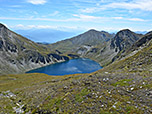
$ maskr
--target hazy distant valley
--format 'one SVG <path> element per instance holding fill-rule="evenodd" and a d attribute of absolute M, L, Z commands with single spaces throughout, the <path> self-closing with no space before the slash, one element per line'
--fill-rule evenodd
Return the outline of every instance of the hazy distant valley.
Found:
<path fill-rule="evenodd" d="M 20 30 L 16 30 L 15 29 L 16 33 L 21 34 L 21 35 L 26 37 L 26 38 L 30 39 L 35 42 L 46 43 L 54 43 L 61 40 L 69 38 L 78 34 L 78 32 L 74 32 L 68 31 L 70 32 L 61 30 L 49 29 L 49 28 L 47 29 L 34 29 Z"/>

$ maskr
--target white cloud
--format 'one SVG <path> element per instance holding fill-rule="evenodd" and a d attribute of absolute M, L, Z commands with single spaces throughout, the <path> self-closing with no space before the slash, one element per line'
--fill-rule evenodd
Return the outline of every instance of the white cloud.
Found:
<path fill-rule="evenodd" d="M 126 20 L 135 21 L 147 21 L 139 18 L 130 18 Z"/>
<path fill-rule="evenodd" d="M 84 27 L 72 26 L 74 27 L 68 26 L 58 26 L 44 25 L 29 25 L 17 24 L 19 25 L 8 26 L 12 29 L 17 30 L 22 30 L 37 29 L 51 29 L 65 31 L 75 31 L 82 30 L 86 30 L 88 29 Z"/>
<path fill-rule="evenodd" d="M 146 31 L 144 30 L 149 31 L 151 31 L 151 27 L 150 26 L 147 28 L 141 27 L 137 27 L 123 26 L 119 27 L 121 26 L 114 26 L 108 27 L 100 25 L 102 26 L 89 26 L 91 25 L 86 26 L 88 25 L 84 26 L 79 25 L 81 26 L 71 26 L 73 27 L 65 25 L 61 26 L 57 26 L 45 25 L 27 25 L 17 24 L 19 25 L 9 26 L 7 27 L 10 28 L 14 30 L 24 30 L 39 29 L 52 29 L 57 30 L 70 32 L 71 30 L 71 32 L 76 31 L 80 33 L 84 32 L 91 29 L 102 30 L 110 32 L 114 32 L 124 29 L 128 28 L 129 29 L 133 31 Z"/>
<path fill-rule="evenodd" d="M 79 14 L 81 15 L 74 14 L 74 16 L 73 14 L 74 18 L 60 19 L 43 18 L 35 18 L 32 16 L 33 17 L 23 18 L 7 17 L 0 17 L 0 19 L 5 20 L 16 20 L 31 21 L 44 21 L 59 22 L 96 22 L 98 23 L 106 21 L 117 20 L 122 20 L 126 21 L 124 20 L 131 21 L 140 21 L 138 22 L 147 21 L 149 20 L 146 20 L 138 18 L 132 18 L 116 17 L 102 17 L 94 16 Z"/>
<path fill-rule="evenodd" d="M 84 15 L 80 14 L 81 15 L 74 14 L 73 16 L 77 17 L 75 20 L 77 19 L 79 21 L 92 21 L 105 19 L 105 17 L 92 16 L 88 15 Z"/>
<path fill-rule="evenodd" d="M 130 18 L 118 17 L 113 17 L 111 18 L 117 20 L 121 20 L 134 21 L 139 21 L 137 22 L 148 21 L 140 18 Z"/>
<path fill-rule="evenodd" d="M 0 17 L 0 19 L 9 20 L 22 20 L 27 21 L 25 20 L 30 21 L 54 21 L 58 22 L 63 21 L 64 22 L 65 21 L 69 21 L 67 20 L 53 19 L 49 18 L 34 18 L 32 15 L 31 17 L 23 18 L 9 17 Z"/>
<path fill-rule="evenodd" d="M 88 13 L 93 13 L 100 9 L 101 8 L 92 7 L 94 8 L 91 8 L 81 9 L 81 12 Z"/>
<path fill-rule="evenodd" d="M 22 18 L 8 17 L 0 17 L 0 19 L 11 20 L 22 20 L 26 21 L 24 20 L 38 21 L 45 21 L 60 22 L 69 22 L 82 21 L 86 21 L 84 22 L 89 21 L 98 20 L 96 19 L 100 20 L 98 19 L 103 19 L 103 17 L 99 17 L 86 15 L 74 15 L 73 14 L 74 18 L 61 19 L 57 19 L 45 18 L 33 18 L 35 17 Z"/>
<path fill-rule="evenodd" d="M 125 9 L 131 10 L 133 9 L 137 9 L 145 11 L 152 11 L 152 0 L 133 0 L 130 2 L 115 1 L 113 1 L 115 2 L 111 1 L 105 5 L 101 4 L 99 4 L 95 7 L 85 8 L 86 9 L 81 9 L 81 12 L 88 13 L 92 13 L 104 10 L 111 8 L 118 9 L 116 8 Z"/>
<path fill-rule="evenodd" d="M 38 15 L 38 12 L 34 11 L 33 13 L 36 15 Z"/>
<path fill-rule="evenodd" d="M 48 15 L 51 16 L 55 16 L 60 13 L 58 12 L 60 11 L 55 11 L 52 13 Z"/>
<path fill-rule="evenodd" d="M 16 8 L 23 7 L 20 5 L 13 5 L 9 7 Z"/>
<path fill-rule="evenodd" d="M 20 24 L 19 24 L 15 26 L 19 28 L 24 28 L 24 25 Z"/>
<path fill-rule="evenodd" d="M 63 19 L 59 19 L 43 18 L 35 18 L 32 16 L 33 17 L 23 18 L 7 17 L 0 17 L 1 20 L 15 20 L 30 21 L 44 21 L 59 22 L 93 22 L 98 23 L 106 21 L 117 20 L 132 21 L 142 22 L 145 21 L 152 21 L 150 20 L 146 20 L 139 18 L 132 18 L 116 17 L 105 17 L 95 16 L 87 15 L 79 14 L 81 15 L 73 14 L 74 17 L 72 18 Z"/>
<path fill-rule="evenodd" d="M 10 25 L 11 28 L 20 29 L 53 29 L 57 27 L 46 25 L 29 25 L 17 24 L 19 25 L 11 26 Z"/>
<path fill-rule="evenodd" d="M 118 20 L 116 19 L 120 19 L 120 20 L 124 18 L 122 17 L 113 17 L 111 18 Z"/>
<path fill-rule="evenodd" d="M 130 9 L 138 9 L 146 11 L 152 11 L 152 6 L 151 8 L 152 4 L 152 0 L 134 0 L 131 2 L 121 2 L 117 3 L 116 1 L 116 3 L 112 3 L 104 6 L 106 8 L 115 8 Z"/>
<path fill-rule="evenodd" d="M 143 19 L 137 18 L 131 18 L 117 17 L 102 17 L 94 16 L 84 15 L 80 14 L 82 15 L 72 15 L 79 18 L 78 19 L 81 21 L 98 21 L 96 20 L 100 21 L 102 21 L 106 20 L 104 21 L 109 20 L 114 20 L 112 19 L 117 20 L 121 20 L 134 21 L 148 21 Z"/>
<path fill-rule="evenodd" d="M 27 0 L 27 2 L 35 5 L 42 4 L 44 4 L 48 1 L 44 0 Z"/>

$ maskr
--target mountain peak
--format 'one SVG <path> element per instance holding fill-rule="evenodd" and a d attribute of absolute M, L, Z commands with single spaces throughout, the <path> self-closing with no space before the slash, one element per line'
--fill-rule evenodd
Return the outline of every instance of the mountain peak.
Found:
<path fill-rule="evenodd" d="M 129 29 L 121 29 L 123 30 L 119 30 L 122 31 L 132 31 Z"/>
<path fill-rule="evenodd" d="M 122 29 L 124 30 L 120 30 L 115 36 L 115 38 L 121 38 L 119 39 L 126 38 L 124 39 L 133 38 L 131 37 L 135 38 L 135 36 L 141 37 L 143 35 L 139 34 L 138 34 L 128 29 Z"/>
<path fill-rule="evenodd" d="M 137 41 L 138 40 L 140 39 L 141 35 L 135 33 L 128 29 L 124 29 L 120 31 L 115 35 L 114 39 L 112 39 L 111 43 L 111 47 L 114 48 L 118 48 L 119 50 L 120 51 L 125 48 L 127 48 Z"/>
<path fill-rule="evenodd" d="M 152 31 L 149 31 L 149 32 L 144 35 L 147 35 L 152 34 Z"/>
<path fill-rule="evenodd" d="M 86 32 L 100 32 L 94 29 L 91 29 Z"/>
<path fill-rule="evenodd" d="M 0 28 L 7 28 L 4 24 L 0 23 Z"/>
<path fill-rule="evenodd" d="M 128 33 L 126 34 L 131 33 L 135 33 L 129 29 L 124 29 L 120 30 L 117 34 L 124 33 Z"/>
<path fill-rule="evenodd" d="M 103 31 L 103 30 L 100 32 L 105 33 L 109 33 L 107 31 Z"/>

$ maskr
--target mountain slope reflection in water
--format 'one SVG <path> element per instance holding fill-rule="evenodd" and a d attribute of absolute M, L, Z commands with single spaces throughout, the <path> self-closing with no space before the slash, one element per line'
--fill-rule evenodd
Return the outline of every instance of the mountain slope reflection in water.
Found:
<path fill-rule="evenodd" d="M 74 59 L 64 62 L 54 64 L 43 67 L 33 70 L 32 70 L 26 73 L 44 73 L 50 75 L 66 75 L 70 74 L 83 73 L 90 73 L 98 70 L 102 68 L 98 63 L 94 61 L 89 59 L 80 58 L 78 59 Z"/>

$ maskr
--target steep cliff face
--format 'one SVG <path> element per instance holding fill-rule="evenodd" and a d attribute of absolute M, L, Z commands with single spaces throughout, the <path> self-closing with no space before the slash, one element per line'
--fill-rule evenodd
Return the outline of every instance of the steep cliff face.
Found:
<path fill-rule="evenodd" d="M 112 39 L 110 47 L 114 49 L 115 47 L 116 52 L 119 51 L 121 51 L 126 48 L 130 48 L 128 47 L 134 44 L 132 43 L 134 43 L 143 35 L 137 34 L 133 32 L 128 29 L 123 30 L 119 31 L 113 39 Z"/>
<path fill-rule="evenodd" d="M 147 43 L 152 39 L 152 31 L 151 31 L 146 34 L 139 40 L 135 43 L 134 44 L 131 48 L 133 49 L 137 49 Z"/>
<path fill-rule="evenodd" d="M 152 39 L 152 31 L 150 32 L 149 32 L 142 37 L 131 46 L 122 54 L 120 55 L 118 59 L 121 60 L 119 59 L 124 59 L 125 58 L 133 55 L 137 53 L 141 50 L 146 47 L 149 47 L 151 45 Z"/>
<path fill-rule="evenodd" d="M 111 60 L 114 61 L 121 56 L 124 55 L 125 51 L 129 49 L 134 43 L 140 39 L 143 35 L 139 34 L 137 34 L 133 32 L 128 29 L 124 29 L 124 30 L 119 31 L 114 38 L 114 39 L 111 40 L 110 48 L 115 50 L 115 54 L 116 53 L 118 54 Z"/>
<path fill-rule="evenodd" d="M 137 41 L 125 51 L 124 55 L 119 57 L 113 64 L 108 66 L 107 69 L 107 70 L 110 69 L 109 71 L 112 70 L 110 71 L 119 70 L 123 70 L 125 72 L 147 72 L 151 73 L 152 71 L 152 32 L 149 32 Z"/>
<path fill-rule="evenodd" d="M 43 66 L 44 66 L 57 62 L 64 61 L 69 59 L 68 57 L 59 55 L 57 54 L 51 53 L 49 49 L 44 46 L 42 46 L 19 35 L 11 31 L 6 27 L 2 24 L 0 24 L 0 64 L 0 74 L 5 74 L 12 73 L 10 74 L 17 73 L 21 73 L 26 71 L 29 70 Z"/>

